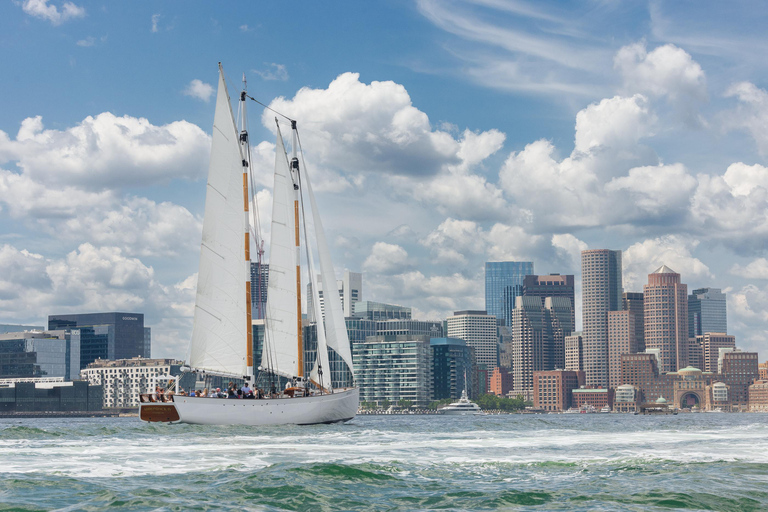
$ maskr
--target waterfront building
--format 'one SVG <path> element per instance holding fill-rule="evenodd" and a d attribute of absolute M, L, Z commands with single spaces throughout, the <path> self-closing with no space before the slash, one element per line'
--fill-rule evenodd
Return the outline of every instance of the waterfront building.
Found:
<path fill-rule="evenodd" d="M 144 315 L 140 313 L 109 312 L 103 313 L 56 315 L 48 315 L 48 330 L 70 330 L 73 341 L 76 337 L 79 341 L 81 358 L 79 369 L 83 369 L 90 363 L 98 359 L 129 359 L 135 357 L 149 358 L 151 353 L 151 338 L 145 330 L 144 321 Z"/>
<path fill-rule="evenodd" d="M 352 317 L 354 310 L 354 304 L 362 299 L 363 290 L 362 277 L 362 273 L 351 272 L 345 269 L 343 279 L 336 282 L 341 302 L 344 317 Z M 312 283 L 307 283 L 308 320 L 315 323 L 313 302 Z M 324 293 L 320 275 L 316 275 L 316 281 L 318 291 L 320 306 L 323 316 L 325 316 L 323 293 Z"/>
<path fill-rule="evenodd" d="M 581 251 L 583 335 L 583 368 L 586 374 L 586 385 L 594 387 L 607 386 L 609 373 L 608 362 L 608 312 L 621 310 L 622 304 L 622 254 L 620 250 L 597 249 Z"/>
<path fill-rule="evenodd" d="M 269 264 L 260 263 L 257 261 L 250 261 L 250 268 L 251 295 L 252 313 L 252 319 L 263 319 L 266 307 L 268 289 L 269 269 Z"/>
<path fill-rule="evenodd" d="M 92 384 L 103 388 L 103 408 L 131 408 L 139 406 L 139 398 L 141 394 L 154 393 L 157 385 L 166 389 L 171 379 L 176 379 L 181 373 L 182 361 L 170 359 L 148 359 L 138 358 L 111 360 L 98 360 L 88 364 L 86 368 L 80 371 L 81 378 Z M 182 380 L 179 384 L 179 389 L 188 389 L 195 386 L 196 375 L 192 373 L 185 373 Z"/>
<path fill-rule="evenodd" d="M 699 336 L 688 339 L 688 359 L 689 365 L 698 368 L 705 368 L 703 342 L 703 336 Z"/>
<path fill-rule="evenodd" d="M 49 378 L 60 378 L 64 380 L 71 380 L 78 377 L 80 361 L 80 352 L 77 340 L 73 341 L 69 333 L 59 329 L 59 331 L 36 331 L 14 332 L 0 334 L 0 378 L 7 379 L 30 378 L 44 377 Z"/>
<path fill-rule="evenodd" d="M 440 337 L 442 338 L 430 338 L 430 344 L 432 360 L 432 393 L 431 400 L 454 399 L 459 399 L 465 389 L 468 396 L 475 397 L 476 391 L 472 381 L 472 376 L 475 375 L 473 349 L 467 345 L 465 341 L 460 339 Z"/>
<path fill-rule="evenodd" d="M 701 288 L 692 291 L 687 298 L 688 308 L 688 337 L 692 338 L 698 336 L 703 335 L 708 332 L 727 333 L 727 323 L 726 294 L 719 289 L 715 288 Z"/>
<path fill-rule="evenodd" d="M 748 396 L 749 412 L 768 412 L 768 380 L 764 379 L 761 379 L 754 382 L 754 384 L 750 385 L 748 389 Z"/>
<path fill-rule="evenodd" d="M 637 325 L 639 321 L 635 313 L 628 310 L 621 311 L 612 311 L 608 312 L 608 346 L 609 368 L 609 387 L 615 388 L 621 384 L 621 355 L 641 352 L 640 341 L 637 337 L 638 332 Z"/>
<path fill-rule="evenodd" d="M 768 380 L 768 361 L 767 361 L 763 363 L 759 363 L 758 367 L 759 379 L 762 380 Z"/>
<path fill-rule="evenodd" d="M 614 405 L 613 409 L 615 412 L 630 413 L 638 411 L 640 402 L 640 395 L 639 391 L 635 386 L 628 384 L 624 384 L 616 387 L 614 394 Z"/>
<path fill-rule="evenodd" d="M 704 372 L 697 368 L 687 367 L 674 372 L 660 373 L 655 355 L 650 353 L 622 355 L 622 384 L 631 384 L 639 390 L 644 401 L 649 403 L 661 397 L 668 397 L 672 407 L 707 410 L 718 408 L 727 411 L 748 409 L 749 387 L 757 377 L 757 353 L 751 352 L 731 351 L 723 354 L 722 371 L 718 373 Z M 723 403 L 722 398 L 725 389 L 727 401 Z M 726 386 L 715 386 L 718 382 Z"/>
<path fill-rule="evenodd" d="M 579 388 L 572 390 L 573 402 L 573 407 L 577 408 L 581 408 L 585 406 L 593 406 L 598 412 L 605 407 L 613 408 L 614 390 L 607 388 Z"/>
<path fill-rule="evenodd" d="M 72 413 L 102 410 L 102 387 L 98 385 L 89 385 L 88 381 L 80 380 L 75 381 L 29 382 L 20 381 L 0 383 L 0 414 L 29 413 L 62 412 Z"/>
<path fill-rule="evenodd" d="M 412 317 L 412 308 L 402 306 L 370 301 L 359 301 L 354 303 L 353 317 L 357 318 L 361 318 L 378 321 L 382 320 L 410 320 Z"/>
<path fill-rule="evenodd" d="M 550 275 L 529 275 L 525 276 L 523 282 L 522 295 L 531 297 L 535 296 L 544 299 L 548 297 L 560 297 L 569 299 L 569 307 L 570 317 L 567 323 L 564 318 L 561 321 L 563 329 L 569 332 L 575 331 L 575 296 L 574 275 L 548 274 Z M 565 308 L 565 304 L 562 300 L 557 302 Z"/>
<path fill-rule="evenodd" d="M 673 372 L 688 365 L 688 308 L 687 285 L 681 282 L 680 275 L 664 264 L 648 276 L 648 284 L 644 286 L 644 309 L 645 343 L 646 348 L 655 348 L 660 350 L 661 372 Z"/>
<path fill-rule="evenodd" d="M 466 311 L 457 311 L 446 319 L 447 330 L 446 335 L 449 337 L 462 339 L 466 341 L 468 346 L 474 348 L 477 365 L 483 365 L 490 370 L 498 366 L 498 338 L 496 317 L 484 311 L 464 310 Z"/>
<path fill-rule="evenodd" d="M 394 404 L 401 400 L 409 400 L 416 408 L 425 408 L 430 402 L 432 378 L 431 372 L 432 368 L 430 344 L 430 337 L 422 335 L 388 336 L 379 335 L 368 337 L 364 342 L 353 345 L 353 360 L 358 384 L 360 388 L 360 401 L 374 402 L 380 405 L 386 400 Z"/>
<path fill-rule="evenodd" d="M 523 283 L 526 276 L 535 274 L 533 262 L 521 262 L 506 261 L 502 262 L 485 262 L 485 305 L 487 313 L 503 321 L 504 325 L 511 326 L 512 311 L 516 305 L 516 297 L 523 295 Z"/>
<path fill-rule="evenodd" d="M 573 407 L 573 396 L 572 391 L 579 388 L 584 385 L 585 379 L 585 375 L 583 371 L 573 371 L 558 369 L 559 370 L 537 371 L 533 373 L 533 404 L 535 408 L 551 411 L 563 411 Z"/>
<path fill-rule="evenodd" d="M 582 332 L 574 332 L 569 336 L 565 336 L 564 340 L 565 350 L 565 370 L 579 371 L 583 371 L 583 337 Z"/>
<path fill-rule="evenodd" d="M 502 397 L 506 396 L 513 388 L 513 375 L 509 368 L 501 367 L 497 367 L 493 369 L 490 378 L 490 393 Z"/>

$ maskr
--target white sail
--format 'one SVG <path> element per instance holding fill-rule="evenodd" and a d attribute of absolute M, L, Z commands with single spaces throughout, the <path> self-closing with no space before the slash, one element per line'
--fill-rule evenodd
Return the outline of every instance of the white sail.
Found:
<path fill-rule="evenodd" d="M 303 176 L 309 197 L 311 206 L 320 265 L 322 285 L 324 292 L 326 335 L 327 345 L 339 354 L 348 366 L 350 371 L 354 375 L 351 350 L 333 266 L 319 213 L 308 174 L 305 172 Z M 323 316 L 320 311 L 317 316 Z"/>
<path fill-rule="evenodd" d="M 265 337 L 262 356 L 262 367 L 287 377 L 298 376 L 298 325 L 296 269 L 298 264 L 295 240 L 294 187 L 282 138 L 278 129 L 275 164 L 271 232 Z"/>
<path fill-rule="evenodd" d="M 190 350 L 190 363 L 192 367 L 223 373 L 247 375 L 246 346 L 248 336 L 246 282 L 248 278 L 245 266 L 245 219 L 243 197 L 242 158 L 238 135 L 223 74 L 220 70 L 216 108 L 212 136 L 212 143 L 208 177 L 193 331 Z"/>
<path fill-rule="evenodd" d="M 310 375 L 311 380 L 325 390 L 330 390 L 332 386 L 328 354 L 324 319 L 322 313 L 320 304 L 318 287 L 313 284 L 310 288 L 312 292 L 312 301 L 314 312 L 314 318 L 316 318 L 317 341 L 316 360 Z M 311 250 L 307 250 L 310 280 L 311 276 L 315 276 L 315 269 L 314 258 Z M 307 246 L 310 244 L 307 239 Z M 322 368 L 322 375 L 319 374 Z"/>

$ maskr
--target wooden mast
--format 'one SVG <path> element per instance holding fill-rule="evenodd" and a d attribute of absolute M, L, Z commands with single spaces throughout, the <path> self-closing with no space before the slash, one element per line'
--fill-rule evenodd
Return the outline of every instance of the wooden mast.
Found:
<path fill-rule="evenodd" d="M 244 213 L 245 217 L 244 248 L 244 253 L 246 269 L 246 281 L 245 285 L 246 297 L 246 314 L 247 320 L 246 333 L 246 372 L 248 376 L 253 375 L 253 338 L 252 315 L 252 295 L 250 275 L 251 275 L 249 206 L 249 193 L 248 180 L 250 153 L 246 117 L 246 82 L 245 75 L 243 75 L 243 90 L 240 95 L 241 109 L 241 130 L 239 138 L 242 150 L 243 188 Z"/>
<path fill-rule="evenodd" d="M 301 309 L 301 280 L 300 263 L 301 259 L 300 246 L 299 205 L 299 162 L 297 156 L 297 147 L 298 143 L 297 138 L 296 121 L 291 120 L 292 134 L 292 150 L 291 169 L 292 175 L 295 171 L 293 178 L 294 194 L 295 239 L 296 255 L 296 279 L 297 301 L 296 309 L 297 313 L 297 343 L 298 357 L 297 362 L 298 376 L 304 378 L 304 360 L 303 335 Z"/>

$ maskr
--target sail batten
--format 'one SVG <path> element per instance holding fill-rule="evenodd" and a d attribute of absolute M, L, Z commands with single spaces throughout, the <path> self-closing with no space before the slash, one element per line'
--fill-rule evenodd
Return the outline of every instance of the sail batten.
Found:
<path fill-rule="evenodd" d="M 238 140 L 237 131 L 223 75 L 220 71 L 207 186 L 193 331 L 190 349 L 190 365 L 208 371 L 242 375 L 247 374 L 246 358 L 242 346 L 248 335 L 246 303 L 240 297 L 245 295 L 248 276 L 243 261 L 245 250 L 242 234 L 246 227 L 242 212 L 242 155 Z"/>

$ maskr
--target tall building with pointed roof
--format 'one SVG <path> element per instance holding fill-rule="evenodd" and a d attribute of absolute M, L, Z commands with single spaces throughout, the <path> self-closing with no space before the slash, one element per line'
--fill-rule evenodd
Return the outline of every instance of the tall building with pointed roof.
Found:
<path fill-rule="evenodd" d="M 660 349 L 660 372 L 672 372 L 688 366 L 688 304 L 687 285 L 681 283 L 681 275 L 665 265 L 663 265 L 648 275 L 648 284 L 644 286 L 644 336 L 646 349 Z"/>

